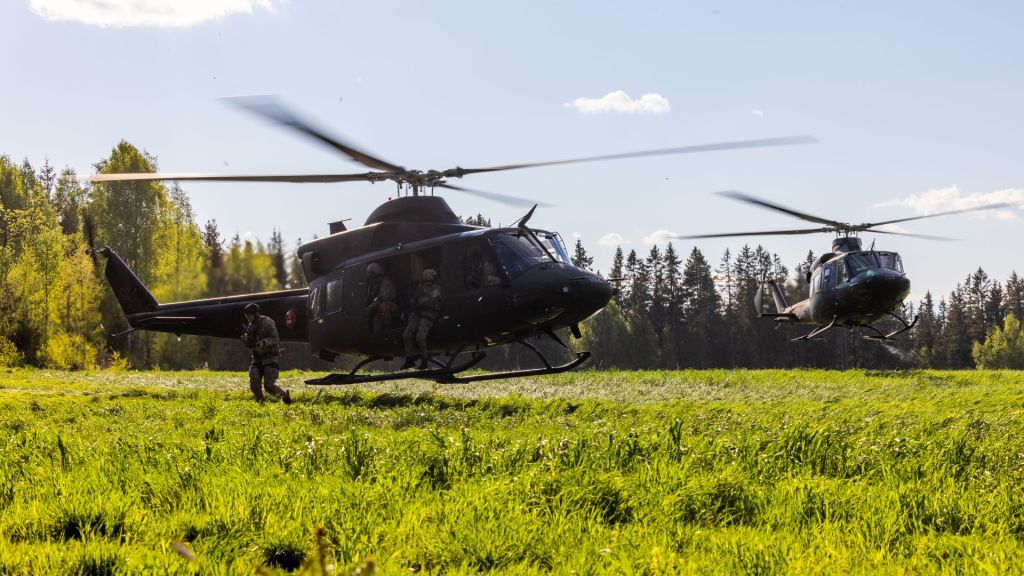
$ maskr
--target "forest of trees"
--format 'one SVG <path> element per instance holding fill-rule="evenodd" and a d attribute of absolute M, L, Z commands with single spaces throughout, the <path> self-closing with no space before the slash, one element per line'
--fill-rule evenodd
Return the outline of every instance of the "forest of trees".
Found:
<path fill-rule="evenodd" d="M 112 337 L 128 328 L 122 313 L 101 275 L 102 261 L 86 252 L 89 245 L 113 247 L 161 302 L 304 286 L 304 280 L 293 250 L 276 231 L 267 243 L 223 237 L 214 220 L 199 225 L 185 192 L 176 185 L 142 182 L 81 184 L 71 169 L 57 170 L 47 161 L 39 168 L 0 155 L 0 366 L 25 365 L 64 369 L 86 369 L 113 364 L 166 369 L 244 369 L 248 353 L 239 342 L 137 331 Z M 978 269 L 938 302 L 930 292 L 915 306 L 907 305 L 906 316 L 921 315 L 919 325 L 899 341 L 885 344 L 864 340 L 857 331 L 833 330 L 818 342 L 794 343 L 789 340 L 807 331 L 807 326 L 778 326 L 755 316 L 752 303 L 759 284 L 770 277 L 784 283 L 787 297 L 794 302 L 808 293 L 803 272 L 815 256 L 811 253 L 790 272 L 779 258 L 761 246 L 726 252 L 713 264 L 695 247 L 684 257 L 671 245 L 652 247 L 647 255 L 618 250 L 607 276 L 620 286 L 614 302 L 585 324 L 581 347 L 594 351 L 593 366 L 627 368 L 794 367 L 798 366 L 888 368 L 915 367 L 956 368 L 1015 366 L 1014 346 L 1023 346 L 1019 319 L 1024 317 L 1024 280 L 1015 273 L 1002 283 Z M 94 166 L 98 173 L 157 171 L 155 158 L 123 141 Z M 330 365 L 312 357 L 306 346 L 286 346 L 282 363 L 289 367 L 328 370 Z M 572 261 L 579 267 L 590 269 L 594 262 L 578 240 Z M 514 364 L 527 361 L 520 354 L 506 353 L 500 358 Z M 464 221 L 479 225 L 491 225 L 479 214 Z"/>

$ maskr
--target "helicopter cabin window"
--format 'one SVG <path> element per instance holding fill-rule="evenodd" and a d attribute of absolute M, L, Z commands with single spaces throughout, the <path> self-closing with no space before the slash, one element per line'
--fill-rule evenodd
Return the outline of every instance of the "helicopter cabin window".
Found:
<path fill-rule="evenodd" d="M 834 285 L 835 271 L 836 267 L 836 263 L 832 262 L 824 266 L 822 275 L 823 283 L 823 288 L 830 288 Z"/>
<path fill-rule="evenodd" d="M 328 316 L 341 311 L 343 304 L 343 285 L 342 278 L 340 277 L 328 282 L 326 286 L 326 293 L 324 309 L 324 314 Z"/>
<path fill-rule="evenodd" d="M 491 241 L 501 265 L 510 280 L 515 278 L 537 265 L 552 261 L 544 249 L 527 231 L 515 231 L 491 236 Z"/>

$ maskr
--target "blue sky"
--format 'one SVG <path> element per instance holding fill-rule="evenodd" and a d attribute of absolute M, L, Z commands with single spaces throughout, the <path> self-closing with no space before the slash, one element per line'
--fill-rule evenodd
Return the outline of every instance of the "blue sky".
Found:
<path fill-rule="evenodd" d="M 219 97 L 274 93 L 307 116 L 389 161 L 416 169 L 469 167 L 808 133 L 821 140 L 817 145 L 563 166 L 467 177 L 460 185 L 547 201 L 531 223 L 561 232 L 569 243 L 578 234 L 603 270 L 609 266 L 615 239 L 645 255 L 659 230 L 687 234 L 801 227 L 800 222 L 732 202 L 711 193 L 733 188 L 829 218 L 853 222 L 884 220 L 995 201 L 1024 202 L 1020 139 L 1024 123 L 1020 28 L 1024 6 L 1015 2 L 458 2 L 355 2 L 316 0 L 12 0 L 0 4 L 0 40 L 7 81 L 0 95 L 0 152 L 41 165 L 43 158 L 85 174 L 123 138 L 157 156 L 161 171 L 250 173 L 361 172 L 364 168 L 225 105 Z M 347 217 L 357 223 L 395 191 L 391 184 L 195 184 L 186 185 L 200 221 L 216 219 L 227 237 L 236 232 L 266 240 L 275 226 L 290 240 L 326 234 L 326 222 Z M 877 247 L 901 251 L 917 298 L 928 289 L 944 294 L 979 264 L 998 280 L 1023 269 L 1020 209 L 982 217 L 968 215 L 904 224 L 906 231 L 964 238 L 955 244 L 879 235 Z M 828 250 L 830 236 L 759 239 L 791 266 L 807 253 Z M 521 216 L 522 210 L 451 192 L 447 199 L 458 214 L 482 213 L 506 224 Z M 568 105 L 582 98 L 596 101 L 619 91 L 646 110 L 590 112 Z M 743 239 L 698 241 L 710 261 Z M 675 241 L 677 248 L 689 253 L 691 241 Z"/>

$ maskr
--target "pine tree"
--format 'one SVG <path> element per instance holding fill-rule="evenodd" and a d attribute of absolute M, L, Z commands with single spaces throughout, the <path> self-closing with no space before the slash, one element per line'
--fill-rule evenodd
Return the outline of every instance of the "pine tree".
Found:
<path fill-rule="evenodd" d="M 1004 293 L 1004 309 L 1006 314 L 1012 314 L 1018 319 L 1024 319 L 1024 277 L 1018 276 L 1015 270 L 1013 271 L 1006 283 Z"/>
<path fill-rule="evenodd" d="M 718 314 L 720 306 L 720 298 L 715 286 L 712 268 L 696 246 L 690 253 L 684 268 L 681 289 L 685 330 L 682 346 L 678 356 L 680 363 L 687 367 L 705 368 L 713 365 L 714 361 L 713 352 L 716 348 L 719 339 L 717 333 L 721 320 Z"/>
<path fill-rule="evenodd" d="M 573 266 L 582 270 L 591 271 L 594 259 L 588 255 L 582 243 L 581 239 L 577 238 L 574 249 L 573 255 L 571 259 Z"/>
<path fill-rule="evenodd" d="M 284 245 L 281 233 L 275 228 L 272 233 L 271 239 L 268 245 L 268 250 L 275 273 L 274 274 L 278 287 L 284 288 L 288 287 L 288 270 L 286 269 L 285 262 L 286 257 L 284 251 Z"/>

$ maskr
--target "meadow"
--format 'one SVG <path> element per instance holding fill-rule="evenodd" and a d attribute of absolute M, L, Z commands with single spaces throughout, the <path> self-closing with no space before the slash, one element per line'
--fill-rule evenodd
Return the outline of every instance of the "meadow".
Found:
<path fill-rule="evenodd" d="M 0 371 L 0 574 L 172 574 L 379 573 L 849 574 L 1024 573 L 1024 376 L 1021 372 L 697 371 L 661 372 L 579 372 L 541 378 L 445 386 L 411 381 L 326 389 L 303 386 L 309 374 L 286 372 L 281 381 L 293 390 L 294 405 L 252 403 L 244 374 L 204 372 L 61 372 L 17 369 Z"/>

